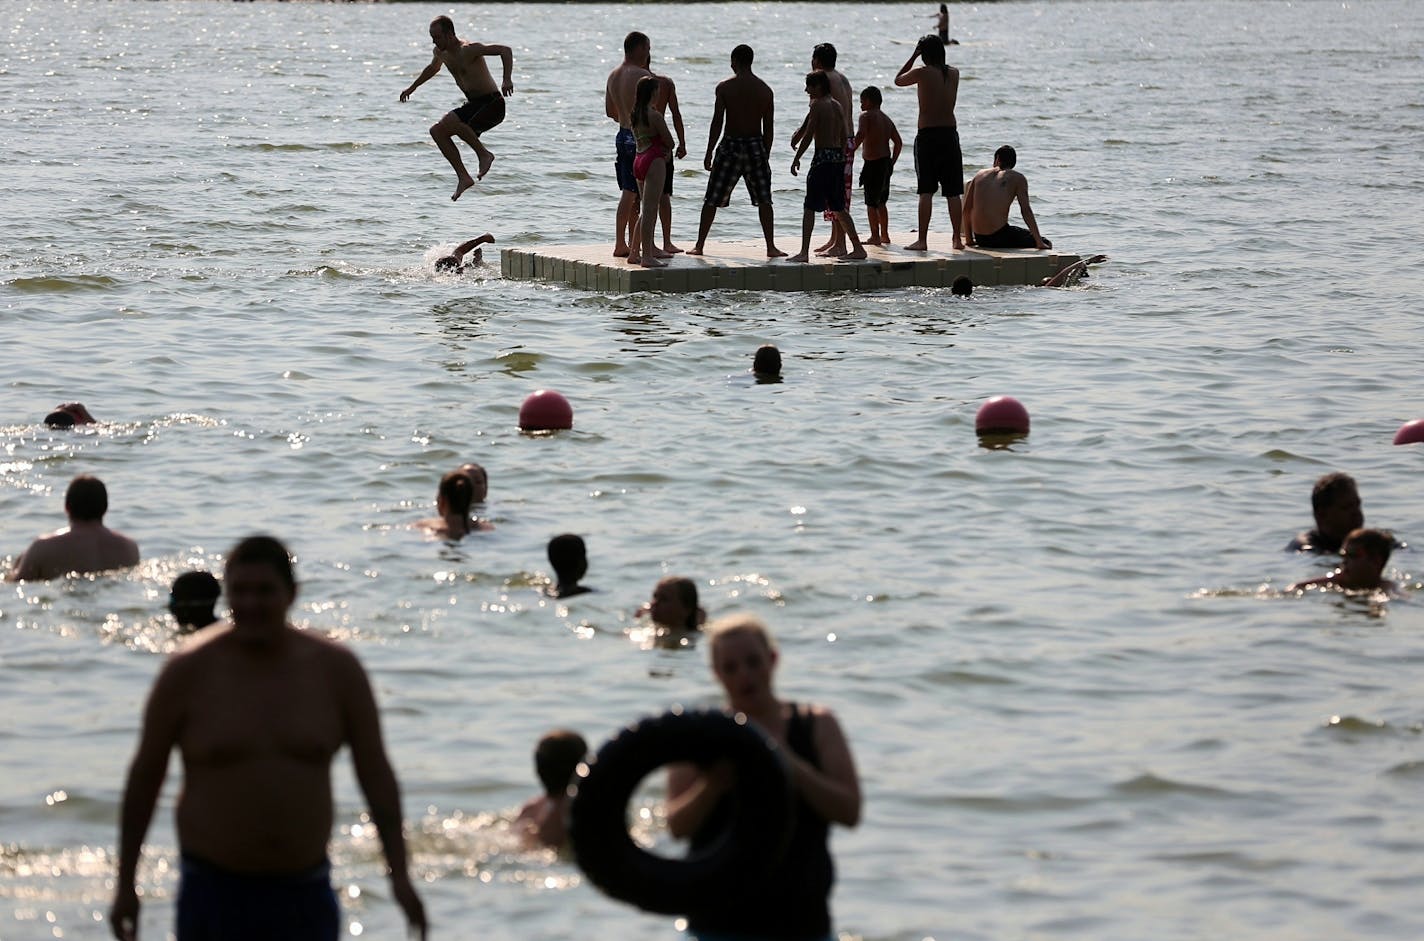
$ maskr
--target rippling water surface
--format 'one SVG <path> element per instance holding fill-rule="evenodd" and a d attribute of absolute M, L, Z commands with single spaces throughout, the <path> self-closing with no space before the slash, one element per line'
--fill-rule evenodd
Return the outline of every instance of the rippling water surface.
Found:
<path fill-rule="evenodd" d="M 1390 446 L 1398 423 L 1424 414 L 1418 383 L 1422 12 L 1398 3 L 1125 2 L 955 5 L 961 129 L 971 171 L 1014 142 L 1045 232 L 1066 248 L 1113 258 L 1080 289 L 989 289 L 962 303 L 935 289 L 816 295 L 601 296 L 545 285 L 431 275 L 435 250 L 490 229 L 504 246 L 607 239 L 616 200 L 601 83 L 630 27 L 650 33 L 657 67 L 678 80 L 693 153 L 699 155 L 729 48 L 749 40 L 780 104 L 775 182 L 783 243 L 795 241 L 799 183 L 784 171 L 811 45 L 831 38 L 854 85 L 888 85 L 933 6 L 795 4 L 457 7 L 461 34 L 514 46 L 516 90 L 507 121 L 487 137 L 500 159 L 461 203 L 425 128 L 459 99 L 442 75 L 401 106 L 397 94 L 428 59 L 429 5 L 11 3 L 2 43 L 0 126 L 7 143 L 0 286 L 7 341 L 0 345 L 0 557 L 61 522 L 61 494 L 74 473 L 99 473 L 111 487 L 111 523 L 139 539 L 147 561 L 127 575 L 8 587 L 0 604 L 0 939 L 104 937 L 119 793 L 145 692 L 173 639 L 162 609 L 169 581 L 257 528 L 283 535 L 299 555 L 300 623 L 351 643 L 374 674 L 436 938 L 670 937 L 673 923 L 606 901 L 567 862 L 519 850 L 507 822 L 534 785 L 529 748 L 546 727 L 570 724 L 597 741 L 639 715 L 716 698 L 701 652 L 642 650 L 627 637 L 631 611 L 665 572 L 694 575 L 712 616 L 746 607 L 767 617 L 783 639 L 782 692 L 832 704 L 852 738 L 867 798 L 862 826 L 836 835 L 838 930 L 863 939 L 1420 938 L 1424 727 L 1418 554 L 1391 560 L 1405 598 L 1278 597 L 1281 586 L 1325 568 L 1280 549 L 1308 520 L 1310 483 L 1330 468 L 1357 475 L 1369 521 L 1424 540 L 1419 449 Z M 333 857 L 352 933 L 396 938 L 399 925 L 344 757 Z M 447 546 L 412 532 L 444 470 L 465 459 L 488 466 L 494 532 Z M 586 535 L 597 593 L 560 604 L 541 599 L 546 539 L 565 530 Z M 173 886 L 172 779 L 149 840 L 145 936 L 165 936 Z M 977 448 L 971 425 L 979 401 L 1012 392 L 1034 413 L 1032 437 L 1004 451 Z M 518 402 L 540 386 L 561 389 L 577 408 L 575 431 L 541 439 L 515 431 Z M 676 175 L 676 238 L 691 243 L 705 175 L 689 160 Z M 83 400 L 106 424 L 61 435 L 31 422 L 69 399 Z M 753 386 L 744 371 L 763 341 L 786 352 L 786 382 Z M 904 241 L 915 211 L 908 164 L 894 178 L 891 231 Z M 713 236 L 753 237 L 756 217 L 737 197 Z M 909 133 L 913 96 L 890 89 L 885 110 Z M 658 788 L 648 788 L 644 829 L 659 836 Z"/>

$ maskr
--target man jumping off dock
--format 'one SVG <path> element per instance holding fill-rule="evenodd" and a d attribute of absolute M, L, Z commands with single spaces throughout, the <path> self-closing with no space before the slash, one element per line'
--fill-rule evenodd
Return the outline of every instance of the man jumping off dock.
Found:
<path fill-rule="evenodd" d="M 512 95 L 512 49 L 508 46 L 465 42 L 456 35 L 452 20 L 444 15 L 432 19 L 429 32 L 435 48 L 432 61 L 400 95 L 400 101 L 405 102 L 416 89 L 446 67 L 468 100 L 466 104 L 445 114 L 430 130 L 431 137 L 457 174 L 457 186 L 451 198 L 456 200 L 488 172 L 496 156 L 481 142 L 480 135 L 502 122 L 505 116 L 503 97 Z M 478 176 L 471 178 L 452 138 L 457 136 L 467 142 L 476 152 L 478 159 Z M 484 60 L 486 56 L 499 56 L 503 65 L 502 83 L 497 88 Z"/>

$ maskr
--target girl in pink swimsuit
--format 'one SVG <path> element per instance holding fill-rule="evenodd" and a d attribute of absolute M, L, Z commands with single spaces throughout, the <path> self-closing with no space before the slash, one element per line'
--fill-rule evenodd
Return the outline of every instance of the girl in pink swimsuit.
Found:
<path fill-rule="evenodd" d="M 658 79 L 647 75 L 637 83 L 631 123 L 637 147 L 634 163 L 634 175 L 641 188 L 641 200 L 639 224 L 641 252 L 633 250 L 628 259 L 645 267 L 665 267 L 666 263 L 655 256 L 654 233 L 659 203 L 666 183 L 667 173 L 667 156 L 673 149 L 673 139 L 662 114 L 650 106 L 658 87 Z"/>

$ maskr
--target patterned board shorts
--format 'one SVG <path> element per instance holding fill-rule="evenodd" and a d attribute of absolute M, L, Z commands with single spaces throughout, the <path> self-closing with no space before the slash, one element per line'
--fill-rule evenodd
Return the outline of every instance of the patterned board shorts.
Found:
<path fill-rule="evenodd" d="M 758 206 L 771 204 L 771 171 L 761 136 L 725 138 L 717 146 L 704 203 L 724 208 L 729 204 L 731 193 L 739 179 L 744 179 L 752 204 Z"/>

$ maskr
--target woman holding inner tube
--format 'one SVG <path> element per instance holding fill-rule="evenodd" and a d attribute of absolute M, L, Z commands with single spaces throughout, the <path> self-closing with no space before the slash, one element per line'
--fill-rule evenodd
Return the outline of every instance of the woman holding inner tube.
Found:
<path fill-rule="evenodd" d="M 780 700 L 773 690 L 773 678 L 780 654 L 765 625 L 753 616 L 735 615 L 716 622 L 707 629 L 712 670 L 726 692 L 728 711 L 743 713 L 781 746 L 795 798 L 795 817 L 787 850 L 781 865 L 756 890 L 736 899 L 727 899 L 706 912 L 688 912 L 688 933 L 699 941 L 776 939 L 780 941 L 826 941 L 833 937 L 828 903 L 835 873 L 827 842 L 830 823 L 853 827 L 860 819 L 861 795 L 851 750 L 833 713 L 822 706 Z M 667 816 L 672 835 L 690 839 L 694 850 L 714 842 L 727 825 L 737 769 L 727 761 L 705 769 L 686 764 L 669 766 Z"/>

